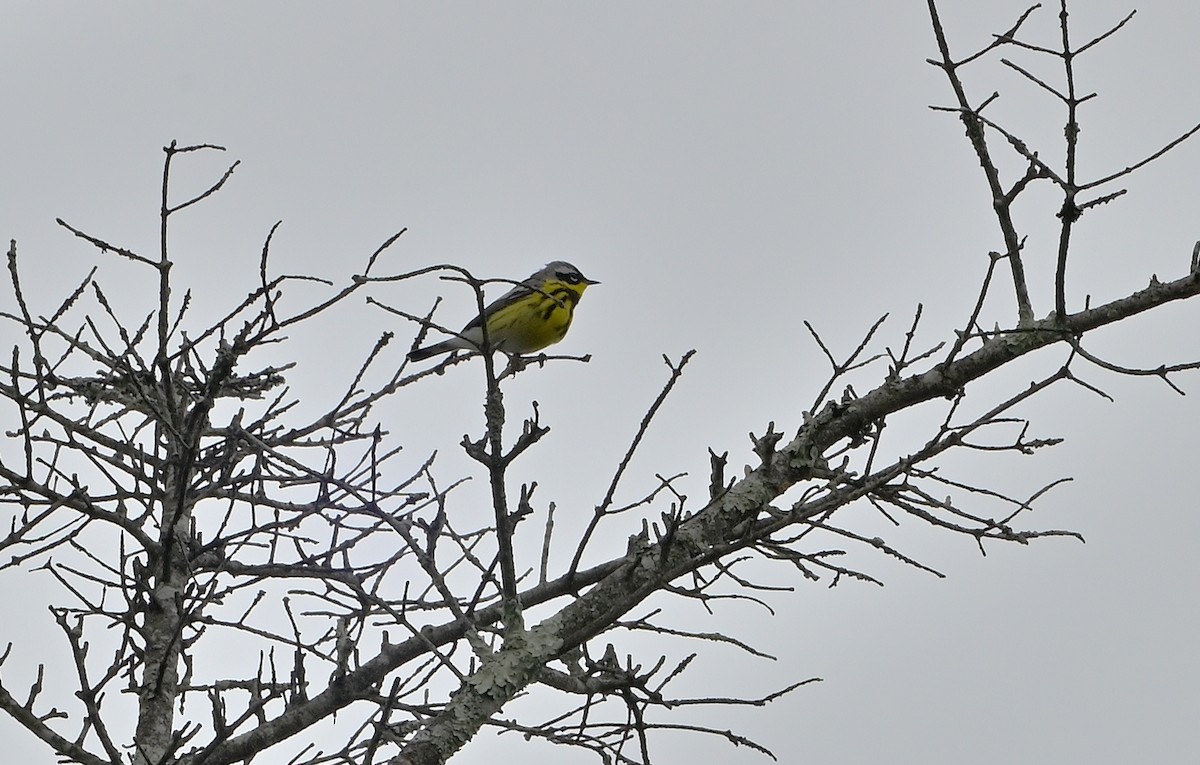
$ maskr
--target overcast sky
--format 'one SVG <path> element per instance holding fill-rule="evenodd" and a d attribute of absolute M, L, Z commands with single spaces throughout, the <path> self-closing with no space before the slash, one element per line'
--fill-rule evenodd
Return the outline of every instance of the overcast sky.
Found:
<path fill-rule="evenodd" d="M 45 311 L 97 261 L 96 254 L 53 223 L 57 216 L 123 247 L 154 252 L 162 146 L 171 141 L 224 144 L 228 156 L 179 161 L 179 190 L 203 188 L 231 160 L 243 162 L 221 196 L 190 211 L 173 236 L 177 276 L 195 286 L 197 313 L 220 310 L 253 286 L 263 237 L 277 219 L 276 269 L 345 280 L 388 235 L 408 226 L 383 271 L 452 261 L 482 276 L 521 278 L 551 259 L 566 259 L 603 284 L 588 292 L 562 351 L 593 354 L 591 364 L 555 364 L 517 380 L 506 400 L 520 415 L 535 398 L 553 434 L 519 469 L 565 512 L 588 513 L 666 372 L 660 356 L 699 352 L 632 469 L 629 499 L 654 485 L 654 473 L 690 472 L 695 498 L 707 482 L 707 447 L 730 452 L 734 466 L 751 461 L 747 431 L 794 430 L 828 371 L 801 323 L 808 319 L 843 354 L 885 312 L 884 342 L 899 346 L 917 303 L 925 305 L 924 345 L 950 338 L 969 311 L 990 250 L 1002 248 L 979 169 L 955 117 L 926 108 L 952 101 L 943 77 L 924 61 L 936 52 L 924 2 L 319 4 L 315 3 L 9 3 L 1 23 L 0 236 L 14 239 Z M 689 689 L 713 695 L 762 695 L 794 679 L 825 678 L 764 709 L 735 709 L 703 720 L 752 735 L 785 762 L 1061 763 L 1068 762 L 1199 762 L 1199 522 L 1193 484 L 1200 377 L 1183 378 L 1186 398 L 1153 381 L 1120 379 L 1081 367 L 1116 403 L 1064 385 L 1023 409 L 1038 437 L 1063 436 L 1064 444 L 1038 457 L 951 461 L 956 476 L 1022 495 L 1063 474 L 1077 479 L 1046 496 L 1024 526 L 1075 529 L 1087 538 L 988 548 L 912 522 L 889 530 L 864 508 L 862 526 L 947 576 L 942 580 L 864 553 L 854 559 L 887 586 L 790 582 L 797 590 L 768 597 L 776 617 L 742 605 L 687 616 L 694 629 L 728 629 L 780 660 L 767 663 L 730 652 L 706 652 Z M 1080 89 L 1100 92 L 1082 114 L 1081 174 L 1103 175 L 1132 163 L 1200 121 L 1195 85 L 1200 4 L 1144 0 L 1127 29 L 1077 62 Z M 1187 271 L 1196 227 L 1200 143 L 1183 147 L 1130 180 L 1126 197 L 1089 213 L 1076 231 L 1071 304 L 1112 299 Z M 478 365 L 464 365 L 416 390 L 390 425 L 415 455 L 441 448 L 446 476 L 470 470 L 454 453 L 461 435 L 481 427 Z M 387 328 L 408 342 L 413 328 L 363 306 L 356 321 L 318 326 L 293 387 L 311 400 L 342 388 L 354 363 Z M 1155 366 L 1200 358 L 1198 301 L 1096 335 L 1093 347 L 1118 363 Z M 1061 113 L 1052 99 L 1003 67 L 983 63 L 965 74 L 976 99 L 1002 92 L 990 115 L 1014 127 L 1051 162 L 1061 161 Z M 16 642 L 3 674 L 19 697 L 32 679 L 29 664 L 65 661 L 61 636 L 30 642 L 50 621 L 33 577 L 6 574 L 0 643 Z M 974 50 L 1020 15 L 1022 3 L 945 0 L 941 9 L 957 52 Z M 1021 211 L 1038 316 L 1049 312 L 1054 199 L 1043 194 Z M 766 762 L 759 755 L 707 739 L 667 738 L 655 763 Z M 466 321 L 470 297 L 432 279 L 377 294 L 416 313 L 445 293 L 444 322 Z M 1077 40 L 1102 32 L 1132 9 L 1125 1 L 1076 2 Z M 1010 395 L 1064 358 L 1057 350 L 978 387 L 979 397 Z M 48 765 L 55 760 L 33 738 L 0 721 L 7 762 Z M 130 265 L 101 261 L 111 295 L 147 286 Z M 506 746 L 538 762 L 594 762 L 583 753 L 534 748 L 512 737 Z M 1038 42 L 1055 41 L 1057 10 L 1052 2 L 1031 21 Z M 496 762 L 491 742 L 470 745 L 455 763 Z M 897 425 L 897 447 L 918 448 L 928 433 Z M 1011 322 L 1011 301 L 996 299 L 984 324 Z M 1056 75 L 1050 64 L 1008 51 L 1046 78 Z"/>

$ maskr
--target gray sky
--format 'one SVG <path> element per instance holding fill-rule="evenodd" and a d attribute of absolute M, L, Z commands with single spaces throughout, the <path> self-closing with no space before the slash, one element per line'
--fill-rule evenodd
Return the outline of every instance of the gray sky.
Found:
<path fill-rule="evenodd" d="M 944 78 L 924 60 L 936 53 L 923 3 L 862 3 L 170 4 L 4 3 L 0 235 L 18 240 L 26 274 L 50 307 L 97 258 L 53 222 L 56 215 L 118 245 L 154 251 L 161 147 L 171 140 L 224 144 L 229 156 L 179 162 L 177 195 L 205 186 L 228 160 L 243 160 L 226 191 L 183 219 L 173 238 L 179 275 L 195 284 L 197 313 L 226 306 L 252 286 L 263 236 L 277 219 L 276 269 L 345 279 L 387 235 L 407 226 L 387 271 L 452 261 L 485 276 L 522 277 L 552 259 L 567 259 L 603 284 L 588 293 L 562 351 L 593 354 L 590 365 L 560 364 L 523 377 L 509 392 L 510 407 L 535 398 L 554 432 L 518 477 L 538 477 L 540 498 L 586 516 L 666 373 L 659 356 L 699 350 L 630 475 L 628 499 L 654 486 L 654 473 L 691 472 L 694 498 L 707 481 L 707 446 L 749 462 L 747 431 L 796 428 L 827 372 L 801 321 L 808 320 L 843 353 L 881 313 L 892 313 L 882 337 L 895 348 L 921 302 L 926 346 L 948 337 L 969 312 L 989 251 L 1001 247 L 978 166 L 955 118 L 926 107 L 951 100 Z M 862 527 L 949 576 L 941 580 L 859 552 L 853 559 L 887 585 L 803 583 L 769 599 L 776 617 L 745 605 L 679 615 L 696 629 L 729 629 L 780 660 L 772 663 L 714 650 L 691 673 L 695 694 L 760 696 L 793 679 L 826 678 L 764 709 L 723 710 L 706 722 L 750 734 L 787 762 L 1196 762 L 1200 634 L 1194 542 L 1200 529 L 1191 483 L 1200 378 L 1184 380 L 1190 395 L 1080 367 L 1115 403 L 1064 385 L 1023 409 L 1038 437 L 1064 436 L 1065 444 L 1034 458 L 951 459 L 956 476 L 1022 495 L 1063 474 L 1077 479 L 1046 496 L 1025 526 L 1079 530 L 1088 544 L 1057 538 L 987 550 L 913 522 L 892 530 L 863 508 Z M 1200 120 L 1192 87 L 1200 7 L 1168 0 L 1144 0 L 1128 29 L 1078 62 L 1080 88 L 1101 93 L 1083 112 L 1081 172 L 1101 176 L 1139 159 Z M 1185 273 L 1194 240 L 1198 145 L 1188 145 L 1133 178 L 1126 196 L 1083 219 L 1072 264 L 1072 305 L 1107 300 Z M 446 476 L 469 469 L 453 451 L 463 433 L 480 429 L 479 369 L 467 365 L 425 385 L 397 407 L 391 427 L 417 456 L 440 447 Z M 1198 357 L 1197 305 L 1174 306 L 1096 336 L 1092 348 L 1125 365 L 1184 362 Z M 363 306 L 356 321 L 317 327 L 295 388 L 315 403 L 341 386 L 381 329 L 412 330 Z M 1008 70 L 985 63 L 965 74 L 976 99 L 1000 89 L 992 111 L 1050 158 L 1060 157 L 1062 117 L 1053 101 Z M 15 690 L 32 681 L 28 664 L 65 657 L 41 602 L 13 602 L 37 583 L 9 573 L 4 605 L 19 614 L 0 635 L 17 644 L 2 673 Z M 1009 25 L 1024 5 L 945 0 L 942 11 L 957 52 L 972 50 Z M 1049 312 L 1054 200 L 1023 208 L 1037 313 Z M 417 313 L 443 292 L 447 324 L 466 320 L 469 297 L 432 279 L 378 294 Z M 767 761 L 705 739 L 664 739 L 656 763 Z M 979 386 L 978 397 L 1013 393 L 1064 358 L 1055 350 Z M 1076 39 L 1090 38 L 1129 12 L 1125 2 L 1077 2 Z M 11 762 L 50 765 L 52 756 L 0 720 Z M 106 261 L 109 293 L 146 286 L 144 273 Z M 915 447 L 922 434 L 918 419 L 895 423 L 894 448 Z M 1036 15 L 1037 40 L 1053 42 L 1057 10 L 1047 6 Z M 587 755 L 537 748 L 534 761 L 591 762 Z M 497 750 L 474 744 L 454 762 L 494 762 Z M 985 324 L 1010 322 L 1010 302 L 993 300 Z M 12 626 L 19 623 L 50 636 L 35 646 Z M 1041 77 L 1056 75 L 1048 63 L 1023 58 Z M 637 521 L 609 540 L 615 555 Z"/>

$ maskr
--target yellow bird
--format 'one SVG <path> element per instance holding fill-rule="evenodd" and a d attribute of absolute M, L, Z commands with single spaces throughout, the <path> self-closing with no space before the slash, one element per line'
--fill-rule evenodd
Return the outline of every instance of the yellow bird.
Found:
<path fill-rule="evenodd" d="M 485 320 L 490 350 L 519 355 L 541 350 L 563 339 L 571 324 L 575 308 L 587 287 L 600 283 L 587 278 L 574 266 L 564 261 L 553 261 L 485 308 L 482 316 L 477 316 L 455 337 L 411 351 L 407 357 L 413 362 L 456 350 L 482 351 Z"/>

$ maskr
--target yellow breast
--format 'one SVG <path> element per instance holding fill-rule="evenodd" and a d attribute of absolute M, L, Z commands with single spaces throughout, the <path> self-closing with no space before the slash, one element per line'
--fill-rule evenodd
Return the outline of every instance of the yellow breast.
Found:
<path fill-rule="evenodd" d="M 487 325 L 489 338 L 494 347 L 503 352 L 513 354 L 525 354 L 535 352 L 562 340 L 571 325 L 574 309 L 587 285 L 570 285 L 562 282 L 552 281 L 542 287 L 541 291 L 535 292 L 488 317 Z"/>

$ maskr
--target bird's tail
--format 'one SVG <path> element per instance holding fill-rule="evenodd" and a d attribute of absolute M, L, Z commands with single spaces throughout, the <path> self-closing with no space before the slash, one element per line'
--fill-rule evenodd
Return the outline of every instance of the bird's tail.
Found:
<path fill-rule="evenodd" d="M 409 361 L 418 362 L 453 350 L 453 348 L 448 342 L 440 342 L 431 345 L 415 349 L 408 353 L 407 357 Z"/>
<path fill-rule="evenodd" d="M 410 351 L 407 357 L 410 361 L 421 361 L 431 357 L 457 350 L 465 350 L 469 352 L 478 352 L 478 348 L 468 340 L 462 337 L 450 337 L 452 338 Z"/>

